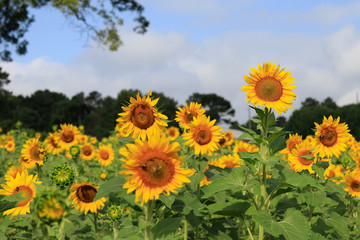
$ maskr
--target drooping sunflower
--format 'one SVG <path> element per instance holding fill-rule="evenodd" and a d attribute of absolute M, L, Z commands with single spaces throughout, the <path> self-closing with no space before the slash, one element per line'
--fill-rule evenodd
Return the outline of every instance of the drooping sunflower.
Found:
<path fill-rule="evenodd" d="M 192 122 L 195 117 L 198 117 L 205 114 L 205 109 L 201 107 L 201 104 L 193 102 L 191 102 L 188 106 L 185 102 L 185 107 L 181 108 L 182 107 L 177 108 L 180 110 L 176 112 L 176 116 L 175 121 L 177 121 L 182 128 L 187 129 L 189 128 L 189 124 Z"/>
<path fill-rule="evenodd" d="M 81 150 L 80 157 L 81 159 L 89 161 L 93 159 L 95 156 L 95 150 L 94 146 L 90 143 L 84 143 L 84 144 L 80 146 Z"/>
<path fill-rule="evenodd" d="M 221 133 L 219 132 L 223 129 L 219 126 L 215 125 L 215 120 L 210 121 L 210 117 L 206 117 L 205 115 L 200 115 L 202 116 L 197 117 L 190 123 L 190 127 L 189 131 L 184 133 L 183 138 L 187 141 L 184 143 L 193 147 L 196 155 L 203 154 L 208 154 L 210 155 L 219 148 L 219 141 L 221 137 Z"/>
<path fill-rule="evenodd" d="M 44 147 L 39 141 L 39 139 L 35 138 L 29 138 L 24 145 L 24 147 L 21 151 L 21 154 L 24 159 L 29 163 L 28 168 L 34 168 L 37 164 L 41 166 L 43 163 L 44 158 L 46 157 L 47 151 Z"/>
<path fill-rule="evenodd" d="M 53 132 L 55 133 L 50 133 L 44 141 L 44 142 L 46 145 L 49 152 L 55 155 L 59 155 L 62 150 L 63 150 L 59 144 L 59 133 L 57 132 Z"/>
<path fill-rule="evenodd" d="M 166 131 L 168 136 L 171 141 L 173 141 L 177 139 L 179 137 L 180 133 L 179 129 L 176 127 L 172 126 L 168 128 L 167 129 Z"/>
<path fill-rule="evenodd" d="M 30 175 L 26 172 L 22 172 L 17 174 L 15 178 L 12 178 L 4 184 L 1 185 L 3 189 L 0 189 L 0 195 L 4 195 L 9 196 L 21 192 L 21 196 L 24 200 L 19 201 L 17 207 L 12 208 L 5 211 L 2 215 L 10 215 L 10 219 L 11 218 L 16 215 L 23 215 L 30 212 L 30 203 L 36 196 L 36 189 L 34 184 L 40 184 L 41 182 L 36 180 L 38 176 Z"/>
<path fill-rule="evenodd" d="M 118 114 L 120 117 L 115 121 L 123 123 L 120 129 L 123 132 L 128 136 L 130 135 L 133 139 L 140 137 L 143 141 L 148 136 L 152 135 L 159 130 L 164 131 L 167 125 L 167 123 L 163 120 L 168 119 L 168 117 L 158 112 L 155 106 L 158 102 L 159 98 L 152 100 L 151 97 L 151 90 L 148 95 L 140 98 L 140 93 L 137 94 L 137 100 L 131 97 L 129 106 L 122 107 L 124 112 Z"/>
<path fill-rule="evenodd" d="M 73 145 L 78 144 L 78 139 L 80 135 L 80 131 L 79 131 L 78 127 L 75 126 L 71 124 L 60 124 L 59 135 L 59 144 L 62 148 L 66 150 L 70 148 Z"/>
<path fill-rule="evenodd" d="M 171 192 L 176 193 L 178 188 L 182 187 L 183 183 L 187 183 L 191 181 L 188 179 L 194 172 L 193 170 L 180 168 L 180 165 L 183 159 L 179 156 L 180 146 L 177 142 L 170 142 L 168 138 L 158 133 L 150 137 L 147 142 L 137 139 L 134 144 L 126 144 L 128 151 L 122 151 L 122 155 L 126 158 L 120 160 L 124 162 L 123 166 L 127 169 L 120 172 L 123 175 L 131 175 L 125 178 L 127 181 L 122 188 L 126 188 L 128 193 L 135 191 L 135 202 L 138 202 L 141 198 L 141 205 L 153 199 L 158 199 L 160 194 L 163 193 L 168 196 Z"/>
<path fill-rule="evenodd" d="M 251 68 L 251 72 L 249 72 L 250 77 L 244 75 L 244 79 L 249 84 L 242 87 L 242 90 L 247 93 L 247 97 L 245 101 L 247 101 L 254 106 L 263 106 L 263 105 L 267 108 L 271 108 L 278 112 L 280 116 L 282 112 L 286 112 L 288 108 L 292 108 L 292 101 L 294 101 L 297 95 L 291 90 L 298 87 L 291 85 L 296 82 L 291 76 L 290 71 L 286 71 L 283 69 L 280 70 L 280 65 L 273 64 L 269 61 L 268 63 L 264 63 L 262 67 L 259 63 L 257 68 L 259 69 Z"/>
<path fill-rule="evenodd" d="M 107 166 L 109 165 L 113 162 L 115 153 L 113 148 L 111 144 L 100 144 L 98 148 L 98 149 L 95 150 L 95 157 L 98 162 L 103 166 Z"/>
<path fill-rule="evenodd" d="M 315 161 L 316 163 L 316 155 L 313 150 L 314 149 L 314 145 L 306 141 L 303 141 L 295 146 L 292 150 L 291 154 L 288 154 L 288 159 L 290 167 L 296 172 L 300 172 L 304 170 L 308 170 L 310 174 L 315 172 L 312 170 L 312 166 Z"/>
<path fill-rule="evenodd" d="M 24 172 L 27 172 L 26 168 L 25 168 L 22 166 L 11 166 L 6 173 L 4 177 L 6 181 L 10 181 L 11 179 L 15 178 L 18 173 L 20 174 Z"/>
<path fill-rule="evenodd" d="M 90 212 L 95 213 L 104 206 L 104 202 L 106 201 L 106 197 L 103 197 L 94 202 L 95 201 L 93 201 L 97 193 L 98 187 L 89 182 L 83 182 L 79 184 L 75 183 L 71 186 L 70 190 L 72 191 L 68 197 L 68 199 L 73 199 L 72 204 L 72 206 L 75 206 L 78 211 L 83 212 L 86 214 L 90 211 Z"/>
<path fill-rule="evenodd" d="M 344 177 L 345 187 L 345 191 L 347 191 L 350 195 L 354 197 L 355 196 L 360 197 L 360 171 L 356 169 L 357 170 L 349 171 L 347 172 Z"/>
<path fill-rule="evenodd" d="M 45 193 L 40 196 L 40 197 L 38 201 L 37 206 L 36 208 L 38 217 L 44 222 L 49 224 L 53 222 L 57 222 L 61 220 L 65 212 L 66 208 L 65 204 L 64 203 L 60 198 L 60 197 L 55 194 L 51 194 Z"/>
<path fill-rule="evenodd" d="M 316 129 L 315 135 L 316 143 L 316 152 L 319 153 L 320 157 L 331 157 L 334 155 L 338 158 L 341 152 L 345 151 L 347 147 L 347 141 L 350 136 L 347 124 L 343 123 L 339 124 L 340 118 L 339 116 L 335 121 L 331 115 L 328 119 L 325 116 L 321 125 L 315 123 Z"/>

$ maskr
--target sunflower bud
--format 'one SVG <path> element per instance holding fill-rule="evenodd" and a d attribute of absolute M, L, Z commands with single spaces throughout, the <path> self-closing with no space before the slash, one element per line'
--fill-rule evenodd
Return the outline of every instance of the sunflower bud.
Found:
<path fill-rule="evenodd" d="M 69 152 L 72 157 L 74 160 L 78 158 L 81 152 L 81 150 L 79 146 L 78 145 L 74 145 L 69 148 Z"/>
<path fill-rule="evenodd" d="M 107 212 L 107 216 L 108 216 L 110 220 L 115 221 L 120 219 L 122 214 L 122 210 L 120 206 L 118 206 L 112 205 L 112 206 L 108 208 Z"/>
<path fill-rule="evenodd" d="M 350 158 L 349 157 L 345 157 L 342 159 L 342 163 L 346 166 L 350 163 Z"/>
<path fill-rule="evenodd" d="M 55 183 L 58 187 L 63 188 L 68 185 L 72 183 L 73 183 L 74 177 L 74 173 L 72 169 L 66 164 L 61 164 L 52 169 L 50 176 L 50 179 L 52 183 Z"/>

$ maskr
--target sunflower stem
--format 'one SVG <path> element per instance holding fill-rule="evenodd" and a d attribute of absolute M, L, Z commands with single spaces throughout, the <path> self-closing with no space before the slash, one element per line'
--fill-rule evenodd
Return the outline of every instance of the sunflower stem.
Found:
<path fill-rule="evenodd" d="M 184 240 L 187 240 L 188 238 L 188 224 L 186 219 L 184 219 Z"/>
<path fill-rule="evenodd" d="M 59 227 L 59 240 L 62 240 L 63 238 L 63 234 L 65 223 L 65 219 L 62 219 Z"/>
<path fill-rule="evenodd" d="M 153 200 L 149 200 L 147 204 L 145 215 L 146 225 L 145 229 L 145 233 L 144 240 L 150 240 L 151 238 L 151 229 L 153 214 L 154 202 Z"/>
<path fill-rule="evenodd" d="M 97 213 L 93 213 L 94 219 L 93 224 L 94 222 L 95 234 L 96 236 L 98 233 L 97 218 Z"/>
<path fill-rule="evenodd" d="M 116 240 L 118 235 L 117 226 L 117 221 L 113 221 L 113 234 L 114 240 Z"/>

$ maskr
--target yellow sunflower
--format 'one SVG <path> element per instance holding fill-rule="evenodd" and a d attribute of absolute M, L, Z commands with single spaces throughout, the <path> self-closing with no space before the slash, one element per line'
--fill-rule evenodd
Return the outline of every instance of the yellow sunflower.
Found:
<path fill-rule="evenodd" d="M 38 207 L 37 205 L 38 210 L 37 214 L 42 221 L 47 222 L 59 221 L 61 220 L 64 214 L 66 207 L 65 209 L 65 204 L 54 195 L 43 195 L 39 200 Z"/>
<path fill-rule="evenodd" d="M 350 195 L 354 197 L 355 196 L 360 197 L 360 171 L 358 170 L 352 170 L 354 171 L 349 171 L 345 174 L 344 178 L 345 186 L 345 191 L 349 192 Z"/>
<path fill-rule="evenodd" d="M 84 160 L 88 160 L 86 161 L 92 160 L 95 156 L 95 151 L 94 146 L 90 143 L 85 143 L 79 147 L 81 148 L 80 158 Z"/>
<path fill-rule="evenodd" d="M 141 198 L 141 205 L 153 199 L 158 199 L 160 194 L 163 193 L 168 196 L 171 192 L 176 193 L 178 188 L 181 188 L 184 183 L 190 182 L 189 177 L 195 172 L 190 169 L 183 169 L 179 167 L 183 159 L 177 154 L 180 150 L 180 145 L 176 142 L 170 143 L 168 138 L 159 134 L 155 134 L 148 139 L 148 141 L 144 141 L 137 139 L 134 144 L 126 144 L 128 151 L 122 151 L 122 155 L 126 158 L 120 160 L 124 162 L 123 166 L 127 169 L 120 172 L 123 175 L 132 175 L 125 178 L 127 181 L 122 188 L 128 189 L 127 193 L 135 191 L 135 202 L 138 202 Z"/>
<path fill-rule="evenodd" d="M 240 140 L 235 142 L 233 150 L 234 153 L 246 152 L 250 152 L 250 153 L 254 152 L 258 152 L 259 151 L 259 147 L 257 145 L 253 144 L 251 144 L 247 142 Z"/>
<path fill-rule="evenodd" d="M 36 189 L 34 184 L 39 184 L 42 182 L 37 181 L 37 176 L 32 175 L 28 175 L 27 172 L 17 173 L 16 178 L 12 178 L 4 184 L 1 185 L 3 189 L 0 189 L 0 195 L 4 195 L 9 196 L 21 192 L 21 196 L 24 200 L 18 201 L 18 206 L 11 209 L 6 210 L 2 215 L 10 215 L 10 219 L 11 218 L 16 215 L 22 215 L 30 212 L 30 203 L 36 196 Z"/>
<path fill-rule="evenodd" d="M 324 178 L 327 179 L 333 178 L 336 177 L 344 177 L 343 170 L 343 169 L 342 165 L 336 165 L 329 163 L 329 165 L 327 169 L 325 170 L 324 174 Z M 340 184 L 341 180 L 336 180 L 332 179 L 335 183 Z"/>
<path fill-rule="evenodd" d="M 347 147 L 347 141 L 350 136 L 347 124 L 343 123 L 339 124 L 340 118 L 339 116 L 335 121 L 331 115 L 328 119 L 325 116 L 321 125 L 315 123 L 316 129 L 315 135 L 316 143 L 316 152 L 319 153 L 320 157 L 331 157 L 334 155 L 338 158 L 341 152 L 345 151 Z"/>
<path fill-rule="evenodd" d="M 78 139 L 80 135 L 80 131 L 79 131 L 78 127 L 75 126 L 71 124 L 60 124 L 59 135 L 59 144 L 63 149 L 67 150 L 73 145 L 78 144 Z"/>
<path fill-rule="evenodd" d="M 62 150 L 63 150 L 59 144 L 59 133 L 57 132 L 53 133 L 50 133 L 44 141 L 44 142 L 46 145 L 49 152 L 55 155 L 59 155 Z"/>
<path fill-rule="evenodd" d="M 16 178 L 16 176 L 18 173 L 21 174 L 24 172 L 28 173 L 27 172 L 27 170 L 22 166 L 11 166 L 6 173 L 4 177 L 5 179 L 5 181 L 9 181 L 14 178 Z"/>
<path fill-rule="evenodd" d="M 202 104 L 191 102 L 188 106 L 185 102 L 185 107 L 183 108 L 178 107 L 179 111 L 176 112 L 176 116 L 175 121 L 177 121 L 182 128 L 187 129 L 189 128 L 189 124 L 192 122 L 195 117 L 198 117 L 205 114 L 205 109 L 202 108 L 201 105 Z"/>
<path fill-rule="evenodd" d="M 15 143 L 12 139 L 12 141 L 8 141 L 5 145 L 6 150 L 10 152 L 15 152 Z"/>
<path fill-rule="evenodd" d="M 125 133 L 128 137 L 130 134 L 132 138 L 137 138 L 139 137 L 143 140 L 145 140 L 147 136 L 153 135 L 158 130 L 164 131 L 167 125 L 167 123 L 163 120 L 168 117 L 160 113 L 156 110 L 155 106 L 159 99 L 151 100 L 151 91 L 147 96 L 141 97 L 139 93 L 137 95 L 137 100 L 131 97 L 129 106 L 122 108 L 124 112 L 118 114 L 120 117 L 115 121 L 123 123 L 120 129 L 120 131 Z"/>
<path fill-rule="evenodd" d="M 37 164 L 41 166 L 42 164 L 43 166 L 43 159 L 46 157 L 47 151 L 39 141 L 39 139 L 35 138 L 29 138 L 24 145 L 24 147 L 21 151 L 21 155 L 29 164 L 27 168 L 34 168 Z"/>
<path fill-rule="evenodd" d="M 304 141 L 298 144 L 292 149 L 291 154 L 288 155 L 288 159 L 290 167 L 296 172 L 300 172 L 304 170 L 308 170 L 310 174 L 315 172 L 312 170 L 312 166 L 315 161 L 316 163 L 316 155 L 313 150 L 314 149 L 314 145 L 308 142 Z M 313 159 L 308 158 L 304 156 L 307 155 L 309 156 L 312 155 Z"/>
<path fill-rule="evenodd" d="M 242 90 L 247 93 L 247 97 L 245 101 L 247 101 L 254 106 L 263 106 L 263 105 L 267 108 L 271 108 L 278 112 L 280 116 L 282 112 L 286 112 L 288 108 L 292 108 L 292 101 L 294 101 L 297 95 L 291 90 L 297 88 L 297 87 L 291 84 L 296 82 L 291 76 L 290 72 L 283 69 L 280 70 L 280 65 L 273 64 L 269 61 L 268 63 L 264 63 L 262 67 L 259 63 L 257 68 L 259 69 L 251 68 L 250 77 L 244 75 L 244 78 L 248 85 L 242 87 Z"/>
<path fill-rule="evenodd" d="M 303 140 L 301 135 L 298 135 L 297 133 L 295 134 L 289 134 L 289 137 L 286 142 L 286 148 L 282 150 L 281 151 L 280 153 L 287 155 L 287 154 L 291 154 L 291 152 L 295 146 L 303 141 Z"/>
<path fill-rule="evenodd" d="M 168 128 L 167 129 L 166 131 L 168 136 L 171 141 L 173 141 L 177 139 L 179 137 L 180 133 L 179 129 L 176 127 L 172 126 Z"/>
<path fill-rule="evenodd" d="M 77 210 L 86 214 L 87 214 L 89 210 L 90 212 L 95 213 L 104 206 L 104 202 L 106 201 L 106 197 L 103 197 L 94 202 L 95 201 L 93 201 L 96 195 L 97 191 L 99 187 L 92 184 L 93 183 L 87 182 L 83 182 L 79 184 L 76 183 L 72 184 L 71 188 L 69 189 L 72 191 L 68 197 L 68 199 L 73 199 L 72 204 L 72 206 L 76 206 Z"/>
<path fill-rule="evenodd" d="M 206 154 L 210 155 L 219 148 L 219 141 L 221 137 L 221 132 L 222 128 L 214 124 L 216 120 L 210 121 L 210 117 L 206 117 L 205 115 L 200 115 L 202 116 L 197 117 L 190 123 L 190 127 L 189 131 L 183 134 L 183 138 L 188 141 L 184 143 L 193 147 L 196 155 L 202 154 Z"/>
<path fill-rule="evenodd" d="M 232 168 L 239 167 L 243 165 L 243 161 L 239 156 L 238 154 L 227 154 L 229 155 L 224 155 L 218 159 L 218 166 L 222 168 L 229 167 L 227 168 Z"/>
<path fill-rule="evenodd" d="M 95 152 L 95 156 L 97 161 L 103 166 L 107 166 L 112 163 L 112 162 L 114 159 L 114 154 L 115 156 L 114 150 L 111 144 L 106 144 L 108 145 L 102 144 L 100 144 L 98 149 Z"/>

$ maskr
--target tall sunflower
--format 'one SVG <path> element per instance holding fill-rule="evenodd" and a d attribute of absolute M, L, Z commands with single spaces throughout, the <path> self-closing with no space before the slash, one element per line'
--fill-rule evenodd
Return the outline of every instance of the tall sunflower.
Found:
<path fill-rule="evenodd" d="M 305 141 L 303 141 L 295 146 L 292 150 L 288 157 L 289 164 L 292 169 L 297 172 L 300 172 L 304 170 L 308 170 L 310 174 L 315 172 L 312 170 L 312 166 L 315 161 L 316 163 L 316 155 L 313 151 L 314 147 L 314 145 L 309 142 Z M 310 158 L 306 157 L 308 156 L 312 158 Z"/>
<path fill-rule="evenodd" d="M 44 158 L 46 157 L 47 151 L 44 147 L 39 141 L 39 139 L 35 138 L 29 138 L 24 145 L 24 147 L 21 151 L 21 155 L 25 160 L 28 164 L 27 168 L 34 168 L 37 164 L 41 166 L 43 163 Z"/>
<path fill-rule="evenodd" d="M 176 116 L 175 121 L 177 121 L 182 128 L 187 129 L 190 127 L 189 125 L 193 120 L 196 117 L 198 117 L 205 114 L 205 109 L 201 107 L 201 104 L 193 102 L 191 102 L 188 106 L 185 102 L 185 107 L 181 108 L 182 107 L 177 108 L 180 110 L 176 112 Z"/>
<path fill-rule="evenodd" d="M 73 145 L 78 144 L 78 139 L 80 135 L 80 131 L 79 131 L 78 127 L 75 126 L 71 124 L 60 124 L 59 135 L 59 140 L 58 144 L 64 149 L 66 150 L 70 148 Z"/>
<path fill-rule="evenodd" d="M 259 69 L 251 68 L 251 72 L 249 72 L 250 77 L 244 75 L 244 79 L 249 84 L 242 87 L 242 90 L 247 93 L 247 97 L 245 101 L 247 101 L 254 106 L 263 106 L 263 105 L 267 108 L 271 108 L 278 112 L 280 116 L 282 112 L 286 112 L 288 108 L 292 108 L 292 101 L 294 101 L 297 95 L 291 90 L 297 88 L 297 87 L 291 84 L 296 82 L 291 76 L 290 72 L 283 69 L 280 70 L 280 65 L 273 64 L 269 61 L 268 63 L 264 63 L 262 67 L 259 63 L 257 68 Z"/>
<path fill-rule="evenodd" d="M 120 117 L 115 121 L 122 123 L 122 127 L 118 130 L 125 133 L 127 137 L 129 134 L 132 138 L 136 138 L 140 137 L 144 141 L 148 135 L 149 136 L 153 134 L 160 129 L 161 131 L 165 130 L 167 123 L 163 120 L 168 118 L 164 115 L 158 112 L 155 107 L 159 99 L 159 98 L 152 100 L 151 97 L 151 91 L 147 96 L 141 97 L 139 93 L 137 95 L 137 100 L 131 97 L 129 106 L 122 108 L 124 112 L 118 114 Z"/>
<path fill-rule="evenodd" d="M 111 164 L 113 162 L 114 158 L 114 150 L 111 144 L 100 144 L 98 149 L 95 152 L 95 156 L 97 161 L 103 166 L 107 166 Z"/>
<path fill-rule="evenodd" d="M 323 121 L 321 125 L 315 123 L 316 129 L 315 135 L 316 143 L 316 152 L 319 153 L 320 157 L 331 157 L 334 155 L 338 158 L 341 152 L 345 151 L 347 147 L 347 142 L 350 136 L 347 124 L 343 123 L 339 124 L 340 118 L 339 116 L 335 121 L 331 115 L 327 119 L 324 115 Z"/>
<path fill-rule="evenodd" d="M 34 184 L 39 184 L 42 182 L 37 181 L 37 176 L 32 175 L 28 175 L 27 171 L 17 174 L 15 178 L 12 178 L 4 184 L 1 185 L 3 189 L 0 189 L 0 195 L 4 195 L 9 196 L 21 192 L 21 196 L 24 200 L 19 201 L 17 207 L 12 208 L 5 211 L 2 215 L 10 215 L 10 219 L 11 218 L 16 215 L 22 215 L 30 212 L 30 203 L 36 196 L 36 189 Z"/>
<path fill-rule="evenodd" d="M 178 188 L 181 188 L 184 182 L 188 183 L 190 181 L 187 177 L 191 176 L 194 172 L 193 170 L 180 168 L 180 165 L 183 159 L 177 154 L 180 150 L 180 145 L 176 142 L 170 143 L 169 139 L 159 134 L 155 134 L 148 139 L 148 141 L 144 141 L 137 139 L 134 144 L 126 144 L 128 150 L 121 153 L 125 158 L 120 160 L 124 162 L 123 166 L 127 169 L 120 172 L 123 175 L 131 175 L 125 178 L 127 181 L 122 188 L 126 188 L 128 193 L 135 191 L 135 202 L 138 202 L 141 198 L 141 205 L 153 199 L 158 199 L 160 194 L 163 193 L 168 196 L 171 192 L 176 193 Z"/>
<path fill-rule="evenodd" d="M 183 138 L 188 141 L 184 143 L 193 147 L 196 155 L 203 154 L 211 154 L 219 148 L 219 141 L 221 137 L 221 132 L 222 128 L 214 124 L 216 120 L 210 121 L 210 117 L 206 117 L 205 115 L 200 115 L 202 116 L 197 117 L 191 122 L 189 131 L 183 134 Z"/>
<path fill-rule="evenodd" d="M 96 213 L 98 209 L 101 209 L 104 205 L 105 200 L 106 202 L 106 197 L 103 197 L 94 202 L 95 201 L 93 201 L 97 193 L 98 187 L 89 182 L 83 182 L 79 184 L 76 183 L 72 184 L 72 185 L 70 189 L 72 191 L 68 197 L 68 199 L 73 199 L 72 204 L 72 206 L 75 206 L 78 211 L 83 212 L 86 214 L 89 212 Z"/>
<path fill-rule="evenodd" d="M 360 197 L 360 171 L 356 169 L 357 170 L 349 171 L 347 172 L 344 177 L 345 187 L 345 191 L 347 191 L 350 195 L 354 197 L 355 196 Z"/>

